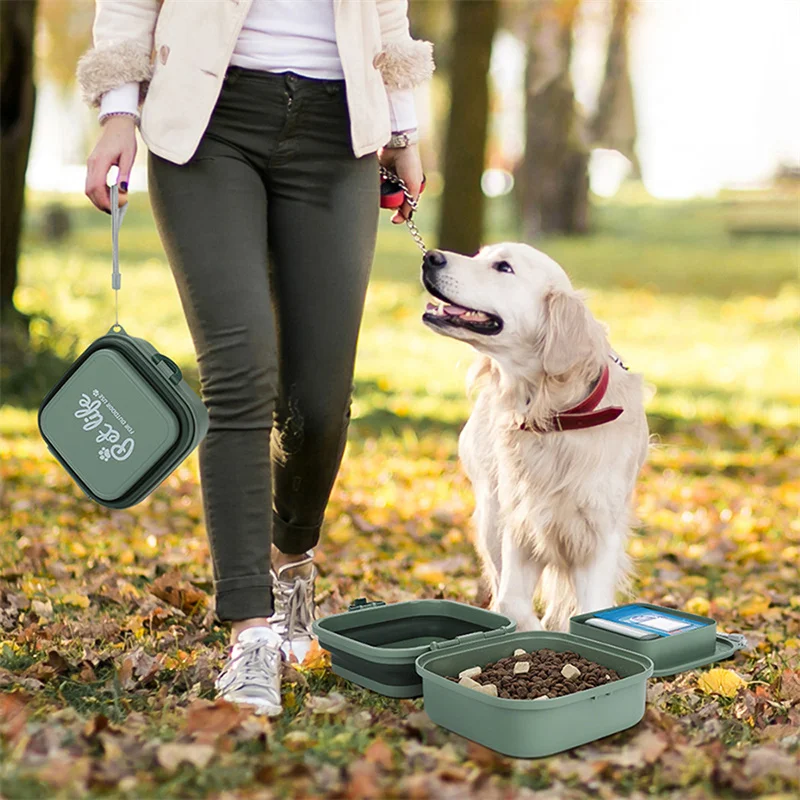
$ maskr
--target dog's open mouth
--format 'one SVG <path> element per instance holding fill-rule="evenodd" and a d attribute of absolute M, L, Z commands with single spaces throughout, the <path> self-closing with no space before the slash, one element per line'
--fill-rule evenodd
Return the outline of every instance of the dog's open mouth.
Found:
<path fill-rule="evenodd" d="M 440 292 L 426 283 L 426 289 L 440 301 L 439 303 L 428 302 L 422 321 L 439 326 L 448 326 L 466 328 L 475 332 L 487 335 L 499 333 L 502 328 L 502 318 L 487 312 L 458 305 L 451 302 Z"/>

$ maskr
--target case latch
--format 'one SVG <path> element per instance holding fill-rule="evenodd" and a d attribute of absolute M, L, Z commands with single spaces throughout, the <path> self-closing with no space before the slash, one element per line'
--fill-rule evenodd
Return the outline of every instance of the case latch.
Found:
<path fill-rule="evenodd" d="M 717 632 L 717 638 L 722 639 L 730 643 L 736 650 L 740 650 L 748 648 L 749 644 L 746 638 L 743 634 L 731 633 L 725 633 Z"/>
<path fill-rule="evenodd" d="M 494 629 L 486 631 L 478 631 L 458 636 L 452 639 L 431 642 L 429 646 L 429 650 L 439 650 L 453 647 L 464 644 L 479 642 L 486 639 L 500 637 L 508 632 L 502 629 Z"/>
<path fill-rule="evenodd" d="M 166 356 L 160 353 L 154 353 L 150 358 L 157 368 L 164 364 L 167 368 L 161 371 L 164 376 L 174 385 L 178 385 L 182 380 L 182 374 L 180 369 L 175 362 Z"/>
<path fill-rule="evenodd" d="M 347 611 L 351 612 L 368 608 L 383 606 L 386 605 L 384 601 L 368 601 L 365 597 L 355 599 L 349 606 Z"/>

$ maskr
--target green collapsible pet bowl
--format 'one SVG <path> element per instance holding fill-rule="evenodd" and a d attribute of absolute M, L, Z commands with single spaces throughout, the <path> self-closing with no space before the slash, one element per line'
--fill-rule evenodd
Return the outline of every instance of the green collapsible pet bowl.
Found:
<path fill-rule="evenodd" d="M 423 682 L 425 712 L 435 723 L 476 742 L 511 757 L 534 758 L 554 754 L 632 727 L 644 717 L 647 679 L 653 673 L 653 662 L 647 657 L 564 633 L 520 632 L 489 642 L 445 646 L 419 657 L 415 666 Z M 621 679 L 600 687 L 546 700 L 520 700 L 489 696 L 447 680 L 445 675 L 457 676 L 461 671 L 477 665 L 484 666 L 511 655 L 518 648 L 530 651 L 548 648 L 557 652 L 570 651 L 616 671 Z"/>
<path fill-rule="evenodd" d="M 622 643 L 607 641 L 608 631 L 579 623 L 590 614 L 573 618 L 575 632 L 515 632 L 516 624 L 505 616 L 457 602 L 442 600 L 418 600 L 387 605 L 380 601 L 367 602 L 363 597 L 352 604 L 347 612 L 316 620 L 312 626 L 321 646 L 330 652 L 333 672 L 363 687 L 391 697 L 424 697 L 424 708 L 430 718 L 443 727 L 510 757 L 536 758 L 567 750 L 636 725 L 644 716 L 647 679 L 654 674 L 670 674 L 726 658 L 747 644 L 742 636 L 717 633 L 715 621 L 656 606 L 650 608 L 711 623 L 696 630 L 656 642 L 635 640 L 614 634 Z M 509 656 L 517 649 L 571 651 L 616 671 L 622 678 L 603 686 L 548 700 L 518 700 L 490 696 L 448 680 L 468 668 L 487 665 Z"/>
<path fill-rule="evenodd" d="M 321 646 L 331 654 L 331 665 L 333 672 L 359 685 L 387 696 L 398 698 L 422 696 L 422 682 L 415 669 L 415 660 L 442 641 L 460 642 L 502 636 L 516 629 L 516 623 L 502 615 L 454 601 L 442 600 L 418 600 L 387 605 L 381 601 L 367 602 L 361 598 L 350 605 L 350 611 L 313 621 L 312 627 Z"/>
<path fill-rule="evenodd" d="M 107 333 L 91 343 L 44 398 L 39 408 L 38 426 L 47 447 L 89 498 L 109 508 L 126 508 L 138 503 L 153 491 L 191 452 L 203 438 L 208 429 L 208 413 L 202 401 L 186 383 L 178 366 L 144 339 L 131 336 L 119 325 L 113 325 Z"/>

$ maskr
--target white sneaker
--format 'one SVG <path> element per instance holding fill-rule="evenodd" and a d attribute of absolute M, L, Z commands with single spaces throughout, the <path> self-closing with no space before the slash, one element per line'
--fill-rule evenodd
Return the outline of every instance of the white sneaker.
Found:
<path fill-rule="evenodd" d="M 311 626 L 315 616 L 314 590 L 317 572 L 313 562 L 313 549 L 301 560 L 285 564 L 276 571 L 272 569 L 274 613 L 269 620 L 271 628 L 279 634 L 283 641 L 281 647 L 287 659 L 291 659 L 292 653 L 301 664 L 315 639 Z"/>
<path fill-rule="evenodd" d="M 281 636 L 268 627 L 260 626 L 246 629 L 242 631 L 232 649 L 227 663 L 216 680 L 215 684 L 219 697 L 232 702 L 255 706 L 258 713 L 274 716 L 282 714 L 281 695 L 281 667 L 282 657 L 280 648 Z"/>

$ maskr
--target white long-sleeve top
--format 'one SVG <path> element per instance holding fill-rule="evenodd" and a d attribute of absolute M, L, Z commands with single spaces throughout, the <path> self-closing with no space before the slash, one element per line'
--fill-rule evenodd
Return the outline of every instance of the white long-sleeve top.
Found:
<path fill-rule="evenodd" d="M 333 6 L 333 0 L 253 0 L 241 30 L 230 61 L 231 65 L 279 73 L 290 72 L 316 79 L 342 80 L 344 76 L 336 42 Z M 413 90 L 389 90 L 388 97 L 393 131 L 403 131 L 417 127 Z M 126 112 L 138 115 L 139 85 L 134 82 L 124 84 L 105 93 L 101 99 L 99 118 L 113 112 Z"/>

